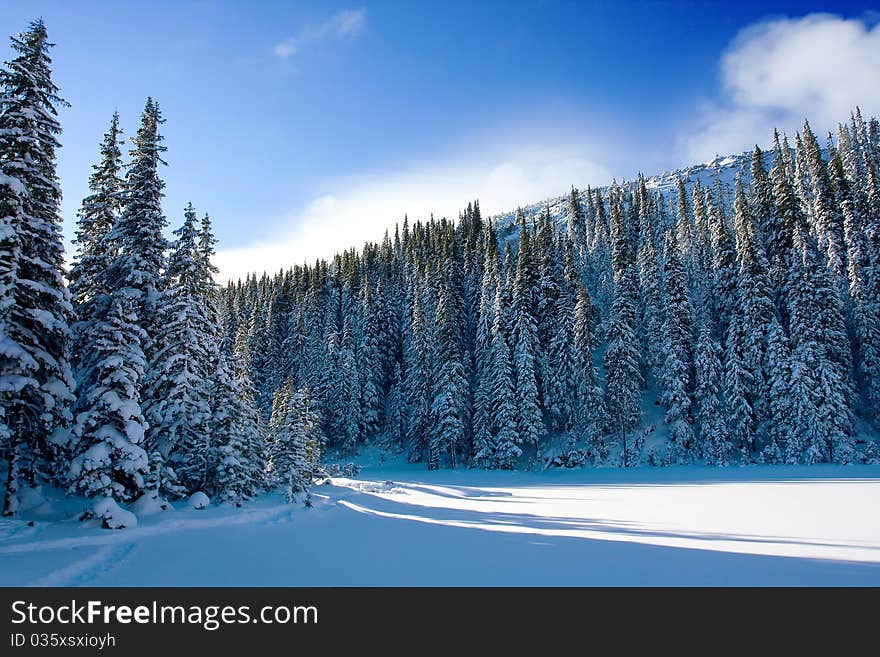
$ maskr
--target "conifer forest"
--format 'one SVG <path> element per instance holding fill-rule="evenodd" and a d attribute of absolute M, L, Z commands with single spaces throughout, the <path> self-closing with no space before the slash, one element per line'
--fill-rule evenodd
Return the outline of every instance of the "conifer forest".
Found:
<path fill-rule="evenodd" d="M 214 228 L 195 188 L 186 208 L 163 208 L 165 139 L 160 99 L 147 98 L 140 117 L 109 114 L 103 138 L 95 146 L 88 194 L 78 207 L 73 253 L 64 252 L 56 155 L 62 143 L 63 93 L 52 80 L 51 40 L 38 19 L 11 40 L 11 54 L 0 70 L 0 455 L 4 471 L 2 516 L 15 517 L 36 489 L 52 488 L 92 505 L 84 515 L 116 528 L 141 509 L 162 509 L 197 492 L 237 507 L 274 489 L 290 501 L 310 501 L 315 484 L 370 450 L 428 470 L 572 470 L 697 465 L 720 466 L 880 464 L 880 122 L 854 107 L 831 134 L 816 134 L 808 121 L 793 135 L 766 126 L 766 146 L 662 177 L 641 175 L 604 186 L 559 179 L 560 197 L 489 217 L 472 198 L 456 217 L 388 217 L 389 230 L 361 247 L 238 280 L 217 281 Z"/>

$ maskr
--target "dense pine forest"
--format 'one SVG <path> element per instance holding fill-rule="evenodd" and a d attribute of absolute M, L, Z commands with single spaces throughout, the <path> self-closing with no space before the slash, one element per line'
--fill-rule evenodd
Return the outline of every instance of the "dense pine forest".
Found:
<path fill-rule="evenodd" d="M 856 110 L 832 135 L 817 136 L 806 121 L 793 140 L 774 132 L 772 149 L 735 158 L 735 178 L 680 175 L 671 188 L 660 188 L 643 178 L 570 193 L 563 205 L 484 218 L 476 200 L 455 219 L 403 220 L 381 240 L 319 261 L 217 287 L 212 259 L 216 245 L 210 218 L 188 205 L 170 241 L 162 203 L 163 120 L 158 103 L 148 98 L 136 131 L 125 143 L 119 115 L 112 116 L 79 211 L 71 267 L 65 265 L 55 159 L 61 131 L 56 109 L 65 104 L 51 78 L 48 37 L 42 21 L 11 40 L 14 56 L 0 72 L 0 455 L 8 463 L 3 515 L 15 515 L 23 497 L 46 483 L 100 502 L 93 511 L 113 527 L 119 503 L 155 507 L 198 491 L 236 505 L 268 489 L 281 486 L 291 500 L 308 489 L 322 462 L 346 460 L 368 447 L 434 468 L 493 468 L 714 464 L 880 462 L 875 436 L 880 410 L 880 123 Z"/>

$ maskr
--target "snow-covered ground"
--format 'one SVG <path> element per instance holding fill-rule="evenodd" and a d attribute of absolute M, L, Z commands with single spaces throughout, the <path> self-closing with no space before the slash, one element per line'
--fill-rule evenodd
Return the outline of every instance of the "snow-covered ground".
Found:
<path fill-rule="evenodd" d="M 279 496 L 269 495 L 243 509 L 217 508 L 197 510 L 180 503 L 175 510 L 140 518 L 137 528 L 114 531 L 86 526 L 75 520 L 3 520 L 0 526 L 0 585 L 735 585 L 880 585 L 880 467 L 646 468 L 535 472 L 425 471 L 419 465 L 366 468 L 357 479 L 339 478 L 313 491 L 313 509 L 284 504 Z"/>

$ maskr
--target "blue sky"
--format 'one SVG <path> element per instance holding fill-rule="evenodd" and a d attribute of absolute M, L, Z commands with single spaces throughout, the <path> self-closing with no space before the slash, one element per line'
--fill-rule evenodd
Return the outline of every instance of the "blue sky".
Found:
<path fill-rule="evenodd" d="M 375 238 L 402 216 L 451 215 L 475 196 L 489 213 L 561 193 L 568 188 L 672 168 L 766 141 L 772 124 L 793 130 L 805 114 L 828 129 L 857 101 L 868 112 L 880 112 L 880 29 L 869 4 L 790 2 L 410 2 L 138 2 L 28 1 L 0 6 L 2 33 L 11 34 L 42 15 L 54 43 L 55 77 L 71 107 L 62 111 L 63 143 L 59 166 L 65 197 L 63 211 L 68 238 L 102 132 L 117 108 L 126 134 L 133 134 L 147 94 L 158 100 L 166 116 L 166 212 L 172 224 L 178 224 L 187 200 L 212 214 L 221 243 L 219 262 L 224 276 L 311 259 Z"/>

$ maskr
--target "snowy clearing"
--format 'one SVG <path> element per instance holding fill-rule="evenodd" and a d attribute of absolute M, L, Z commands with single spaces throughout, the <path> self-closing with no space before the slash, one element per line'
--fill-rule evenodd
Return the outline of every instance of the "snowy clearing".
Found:
<path fill-rule="evenodd" d="M 466 471 L 426 472 L 419 467 L 366 468 L 359 478 L 338 478 L 313 490 L 313 509 L 284 504 L 280 496 L 269 495 L 241 510 L 216 506 L 197 511 L 180 502 L 173 511 L 140 518 L 137 527 L 119 531 L 105 530 L 69 519 L 58 521 L 3 520 L 0 526 L 0 584 L 7 585 L 618 585 L 880 585 L 880 467 L 672 468 L 605 469 L 539 473 Z"/>

